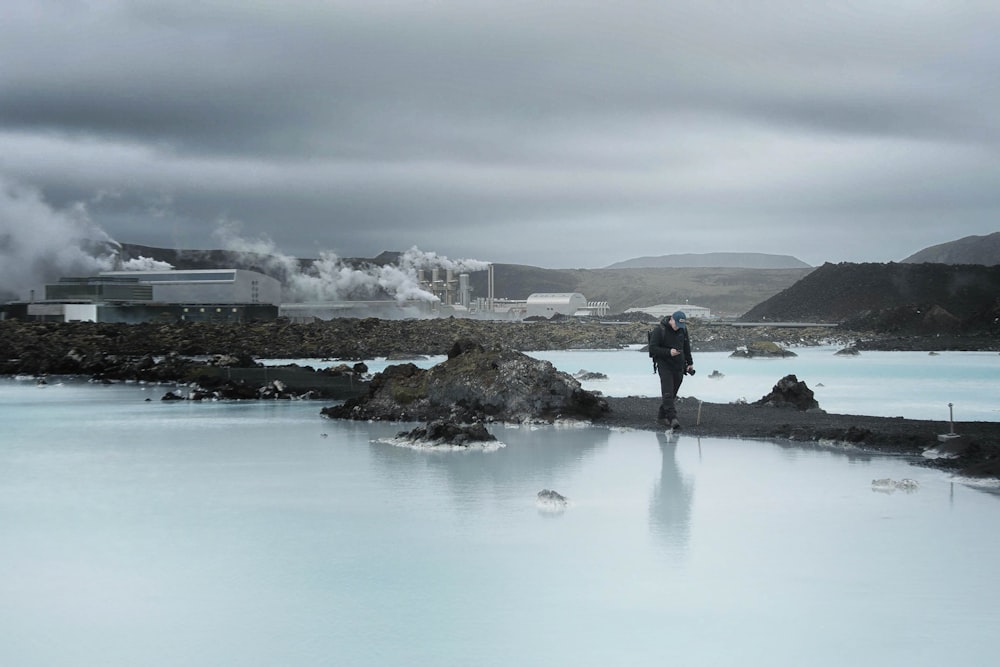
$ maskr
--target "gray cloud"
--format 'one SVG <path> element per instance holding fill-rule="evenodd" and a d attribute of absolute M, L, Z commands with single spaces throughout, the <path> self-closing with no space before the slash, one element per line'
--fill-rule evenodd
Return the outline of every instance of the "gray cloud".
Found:
<path fill-rule="evenodd" d="M 449 256 L 560 267 L 596 267 L 640 255 L 741 250 L 794 255 L 807 261 L 896 261 L 926 246 L 1000 229 L 1000 135 L 997 122 L 1000 12 L 991 2 L 879 3 L 818 6 L 814 3 L 596 2 L 253 2 L 243 1 L 100 3 L 65 0 L 12 0 L 0 25 L 0 177 L 36 192 L 57 215 L 83 203 L 91 222 L 117 241 L 176 247 L 210 247 L 220 220 L 239 220 L 249 236 L 267 235 L 287 254 L 315 257 L 325 250 L 356 257 L 417 246 Z M 26 224 L 6 216 L 0 225 Z"/>

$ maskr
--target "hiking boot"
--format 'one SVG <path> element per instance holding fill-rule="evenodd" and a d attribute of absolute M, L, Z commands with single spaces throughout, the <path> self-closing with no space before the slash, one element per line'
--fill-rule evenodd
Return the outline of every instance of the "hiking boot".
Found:
<path fill-rule="evenodd" d="M 675 418 L 671 420 L 670 425 L 671 428 L 676 430 L 682 428 L 680 423 L 678 419 Z"/>

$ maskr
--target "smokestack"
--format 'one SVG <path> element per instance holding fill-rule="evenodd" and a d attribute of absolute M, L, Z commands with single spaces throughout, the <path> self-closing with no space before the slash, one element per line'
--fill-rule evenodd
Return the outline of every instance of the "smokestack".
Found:
<path fill-rule="evenodd" d="M 459 304 L 467 308 L 470 306 L 471 299 L 470 296 L 470 276 L 466 273 L 459 274 Z"/>
<path fill-rule="evenodd" d="M 490 262 L 488 269 L 488 286 L 487 303 L 489 312 L 492 313 L 494 308 L 494 265 Z"/>

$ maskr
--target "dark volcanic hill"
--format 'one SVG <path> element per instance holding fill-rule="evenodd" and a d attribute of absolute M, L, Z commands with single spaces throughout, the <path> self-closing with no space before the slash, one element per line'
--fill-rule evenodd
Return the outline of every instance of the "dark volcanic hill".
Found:
<path fill-rule="evenodd" d="M 904 263 L 976 264 L 990 266 L 1000 265 L 1000 231 L 984 236 L 970 236 L 950 242 L 929 247 L 922 250 L 901 261 Z"/>
<path fill-rule="evenodd" d="M 826 263 L 795 284 L 754 307 L 739 319 L 749 322 L 772 321 L 798 321 L 839 322 L 854 328 L 915 333 L 938 331 L 964 332 L 1000 330 L 1000 266 L 925 264 Z"/>

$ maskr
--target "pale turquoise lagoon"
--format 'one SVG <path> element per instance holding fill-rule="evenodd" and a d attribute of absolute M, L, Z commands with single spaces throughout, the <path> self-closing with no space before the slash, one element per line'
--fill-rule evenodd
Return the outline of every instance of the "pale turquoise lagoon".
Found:
<path fill-rule="evenodd" d="M 493 451 L 434 452 L 398 447 L 383 441 L 409 425 L 332 422 L 319 417 L 319 402 L 160 402 L 166 387 L 55 382 L 45 386 L 5 379 L 0 391 L 0 665 L 249 665 L 988 665 L 996 659 L 992 629 L 1000 623 L 1000 497 L 993 486 L 976 486 L 901 459 L 843 449 L 585 427 L 490 427 L 505 446 Z M 822 403 L 850 406 L 860 400 L 875 413 L 901 414 L 911 409 L 947 411 L 946 402 L 995 420 L 997 365 L 993 355 L 890 356 L 792 364 L 729 365 L 723 356 L 701 363 L 690 391 L 711 401 L 727 392 L 758 398 L 785 373 L 800 371 Z M 544 354 L 569 373 L 581 368 L 609 373 L 604 388 L 621 385 L 629 395 L 656 391 L 641 354 L 631 371 L 624 353 L 561 352 Z M 571 501 L 563 510 L 540 507 L 535 494 L 554 488 Z M 938 388 L 898 397 L 896 388 L 919 386 L 930 363 Z M 882 478 L 917 482 L 911 491 L 871 485 Z M 717 366 L 731 386 L 704 379 Z"/>

